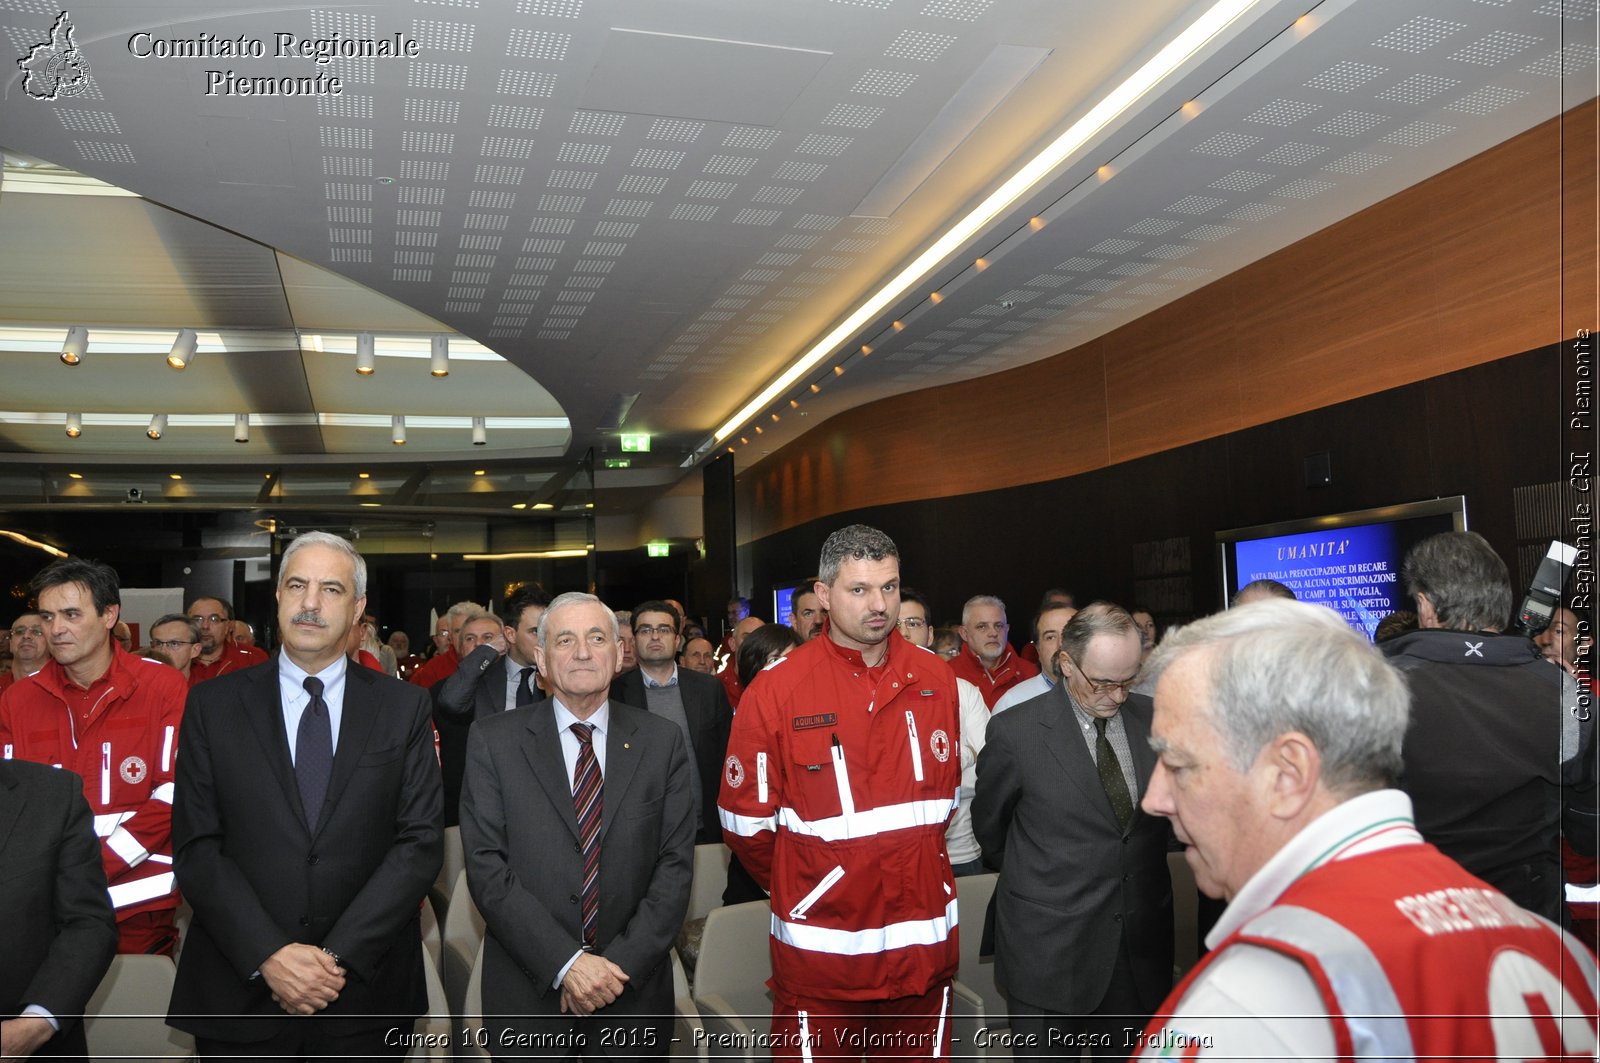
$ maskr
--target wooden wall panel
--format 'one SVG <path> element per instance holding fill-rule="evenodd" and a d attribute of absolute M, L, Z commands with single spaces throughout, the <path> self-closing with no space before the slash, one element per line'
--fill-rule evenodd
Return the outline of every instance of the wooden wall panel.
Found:
<path fill-rule="evenodd" d="M 1016 370 L 870 403 L 830 419 L 739 476 L 753 540 L 846 510 L 911 500 L 945 498 L 1067 477 L 1529 350 L 1570 337 L 1577 325 L 1595 328 L 1596 102 L 1592 101 L 1096 340 Z"/>

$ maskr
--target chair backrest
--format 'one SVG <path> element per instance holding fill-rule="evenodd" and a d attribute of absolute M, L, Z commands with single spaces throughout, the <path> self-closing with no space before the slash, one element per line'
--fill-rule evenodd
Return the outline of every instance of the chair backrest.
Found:
<path fill-rule="evenodd" d="M 960 941 L 958 978 L 982 1003 L 984 1012 L 991 1025 L 1002 1026 L 1008 1023 L 1006 1003 L 995 982 L 993 959 L 980 960 L 982 933 L 986 917 L 998 879 L 997 872 L 957 877 L 955 881 L 960 915 Z"/>
<path fill-rule="evenodd" d="M 464 996 L 473 961 L 479 952 L 486 930 L 485 922 L 472 900 L 464 868 L 458 875 L 452 893 L 453 899 L 447 909 L 442 932 L 442 953 L 441 974 L 452 1013 L 458 1016 L 464 1014 Z"/>
<path fill-rule="evenodd" d="M 1200 944 L 1198 924 L 1199 916 L 1199 894 L 1194 875 L 1183 852 L 1168 853 L 1167 862 L 1172 882 L 1174 921 L 1174 966 L 1179 975 L 1186 973 L 1198 960 Z"/>
<path fill-rule="evenodd" d="M 430 902 L 424 901 L 420 907 L 420 929 L 423 945 L 435 965 L 441 964 L 442 942 L 442 932 L 435 910 Z"/>
<path fill-rule="evenodd" d="M 457 874 L 451 894 L 452 900 L 448 907 L 442 928 L 442 940 L 447 945 L 453 942 L 461 944 L 481 941 L 486 931 L 486 924 L 471 898 L 470 891 L 466 883 L 466 872 L 463 867 Z M 469 948 L 468 955 L 472 954 L 473 949 Z"/>
<path fill-rule="evenodd" d="M 771 976 L 770 946 L 771 914 L 769 901 L 754 901 L 714 909 L 708 913 L 696 969 L 694 992 L 696 997 L 715 994 L 734 1000 L 750 994 L 752 989 L 764 993 L 764 984 Z"/>
<path fill-rule="evenodd" d="M 447 900 L 453 898 L 455 887 L 464 868 L 464 849 L 459 825 L 445 828 L 442 835 L 443 845 L 443 861 L 436 885 L 445 891 Z"/>
<path fill-rule="evenodd" d="M 464 993 L 462 1020 L 463 1042 L 456 1052 L 456 1059 L 491 1059 L 489 1046 L 495 1043 L 492 1036 L 484 1032 L 482 997 L 482 985 L 484 958 L 484 950 L 480 944 L 470 970 Z"/>
<path fill-rule="evenodd" d="M 414 1026 L 415 1039 L 404 1057 L 412 1063 L 429 1060 L 441 1063 L 452 1058 L 454 1022 L 439 973 L 432 956 L 424 956 L 423 963 L 428 1004 L 427 1012 Z"/>
<path fill-rule="evenodd" d="M 165 1018 L 175 980 L 176 965 L 166 956 L 118 954 L 113 958 L 110 968 L 86 1007 L 84 1028 L 90 1056 L 98 1060 L 152 1060 L 189 1058 L 195 1053 L 192 1038 L 167 1026 Z"/>
<path fill-rule="evenodd" d="M 731 852 L 724 843 L 696 844 L 694 855 L 693 876 L 689 908 L 685 917 L 687 921 L 706 916 L 712 909 L 721 906 L 726 885 Z"/>

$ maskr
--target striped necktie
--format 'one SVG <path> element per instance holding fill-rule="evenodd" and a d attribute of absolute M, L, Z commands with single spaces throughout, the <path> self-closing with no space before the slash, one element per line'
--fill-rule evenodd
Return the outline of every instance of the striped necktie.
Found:
<path fill-rule="evenodd" d="M 603 805 L 601 772 L 593 746 L 593 725 L 579 722 L 570 726 L 579 743 L 579 752 L 573 778 L 573 797 L 584 866 L 581 894 L 584 947 L 595 947 L 599 901 L 598 880 L 600 853 L 600 832 Z"/>

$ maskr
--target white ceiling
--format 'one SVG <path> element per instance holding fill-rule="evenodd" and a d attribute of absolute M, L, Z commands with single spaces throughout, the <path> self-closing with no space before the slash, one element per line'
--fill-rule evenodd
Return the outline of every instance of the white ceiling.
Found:
<path fill-rule="evenodd" d="M 69 8 L 90 81 L 73 99 L 35 100 L 22 91 L 20 70 L 0 75 L 0 145 L 131 189 L 152 202 L 9 195 L 0 201 L 0 323 L 270 329 L 301 338 L 248 368 L 243 357 L 205 359 L 163 388 L 196 408 L 295 411 L 352 402 L 353 373 L 306 358 L 304 336 L 417 315 L 402 331 L 437 321 L 492 348 L 532 378 L 535 411 L 571 418 L 568 457 L 616 445 L 602 421 L 620 395 L 638 394 L 625 427 L 657 433 L 653 462 L 674 468 L 736 410 L 940 234 L 1208 8 L 1211 0 L 434 0 L 237 10 L 212 0 L 91 0 Z M 1000 371 L 1080 344 L 1580 103 L 1594 92 L 1596 0 L 1264 0 L 849 338 L 840 350 L 754 415 L 766 430 L 737 452 L 747 464 L 829 415 L 882 396 Z M 274 34 L 334 35 L 415 38 L 416 59 L 272 59 Z M 0 405 L 56 411 L 93 366 L 67 371 L 49 354 L 26 368 L 0 357 L 7 381 L 27 381 Z M 206 95 L 208 69 L 255 77 L 339 76 L 341 94 L 291 98 Z M 262 40 L 267 59 L 136 57 L 129 45 L 139 32 L 155 38 Z M 0 0 L 0 37 L 19 58 L 47 36 L 59 9 L 43 0 Z M 455 411 L 419 366 L 414 378 L 384 371 L 383 411 Z M 69 449 L 59 432 L 3 426 L 0 447 L 58 461 Z M 107 407 L 133 403 L 133 374 L 92 392 Z M 328 453 L 366 442 L 307 436 L 284 449 Z M 327 285 L 315 267 L 337 272 L 387 299 Z M 466 362 L 445 383 L 453 387 L 490 367 Z"/>

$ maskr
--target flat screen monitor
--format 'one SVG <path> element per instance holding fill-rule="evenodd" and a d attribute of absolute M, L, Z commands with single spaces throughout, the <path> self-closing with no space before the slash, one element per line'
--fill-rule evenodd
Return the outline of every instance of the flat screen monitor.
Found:
<path fill-rule="evenodd" d="M 773 592 L 773 614 L 775 624 L 790 625 L 793 609 L 792 603 L 796 588 L 792 583 L 775 588 Z"/>
<path fill-rule="evenodd" d="M 1400 567 L 1409 548 L 1424 539 L 1440 532 L 1466 530 L 1465 497 L 1457 496 L 1217 532 L 1224 603 L 1230 601 L 1240 588 L 1258 579 L 1273 579 L 1291 588 L 1300 600 L 1325 605 L 1339 612 L 1351 626 L 1371 638 L 1379 621 L 1392 612 L 1413 607 L 1400 580 Z"/>

